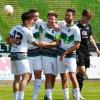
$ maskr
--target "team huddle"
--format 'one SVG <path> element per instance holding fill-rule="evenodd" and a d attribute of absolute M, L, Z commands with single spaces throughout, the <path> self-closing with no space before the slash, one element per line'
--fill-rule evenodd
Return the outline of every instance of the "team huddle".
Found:
<path fill-rule="evenodd" d="M 69 100 L 69 94 L 68 81 L 70 77 L 70 81 L 71 79 L 73 90 L 72 88 L 72 93 L 75 100 L 86 99 L 81 96 L 81 90 L 83 85 L 84 77 L 86 70 L 89 66 L 90 61 L 89 56 L 89 52 L 88 43 L 91 39 L 93 45 L 96 49 L 98 56 L 100 55 L 100 51 L 96 45 L 94 40 L 92 36 L 92 31 L 90 26 L 87 22 L 91 19 L 92 15 L 89 10 L 85 9 L 83 10 L 82 14 L 82 18 L 78 21 L 74 23 L 74 19 L 76 13 L 74 9 L 68 8 L 65 13 L 65 17 L 64 21 L 57 21 L 57 17 L 58 17 L 57 13 L 54 11 L 49 11 L 47 15 L 47 21 L 45 22 L 39 18 L 39 14 L 38 10 L 32 9 L 28 10 L 30 11 L 24 12 L 21 16 L 22 24 L 16 26 L 12 28 L 9 35 L 6 40 L 9 45 L 11 48 L 10 54 L 11 58 L 11 63 L 12 67 L 11 68 L 12 74 L 14 74 L 13 90 L 14 98 L 14 100 L 24 100 L 24 93 L 26 85 L 29 83 L 32 77 L 32 73 L 34 73 L 34 89 L 33 93 L 32 100 L 37 100 L 38 95 L 41 87 L 41 82 L 42 82 L 41 78 L 42 70 L 45 75 L 45 89 L 44 100 L 52 100 L 52 94 L 56 79 L 57 74 L 60 74 L 61 78 L 62 88 L 64 94 L 65 100 Z M 79 66 L 79 70 L 76 75 L 76 72 L 77 66 Z"/>

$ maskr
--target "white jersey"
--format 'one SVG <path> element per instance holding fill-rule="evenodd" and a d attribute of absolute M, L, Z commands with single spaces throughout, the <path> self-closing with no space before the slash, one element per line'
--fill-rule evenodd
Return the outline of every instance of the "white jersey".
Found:
<path fill-rule="evenodd" d="M 41 38 L 41 41 L 50 42 L 52 42 L 56 40 L 56 35 L 59 33 L 55 31 L 54 28 L 50 28 L 52 29 L 48 28 L 47 23 L 48 22 L 45 22 L 41 25 L 40 26 L 39 31 L 41 36 L 40 40 Z M 42 48 L 41 49 L 41 54 L 45 56 L 50 56 L 48 57 L 52 56 L 50 57 L 56 57 L 57 56 L 56 52 L 57 54 L 57 47 L 49 48 L 44 48 L 46 47 Z"/>
<path fill-rule="evenodd" d="M 57 21 L 57 23 L 60 27 L 61 29 L 65 24 L 66 26 L 66 23 L 63 19 L 62 21 Z"/>
<path fill-rule="evenodd" d="M 56 39 L 56 35 L 59 33 L 55 31 L 54 28 L 48 28 L 47 23 L 48 22 L 43 22 L 40 26 L 39 31 L 41 34 L 40 33 L 41 37 L 41 41 L 50 42 L 54 41 Z"/>
<path fill-rule="evenodd" d="M 33 25 L 30 29 L 31 33 L 32 31 L 33 36 L 35 39 L 35 41 L 40 41 L 40 34 L 39 29 L 40 25 L 44 22 L 43 21 L 42 19 L 38 19 L 35 24 L 36 25 Z M 39 48 L 31 44 L 29 44 L 29 50 Z"/>
<path fill-rule="evenodd" d="M 35 24 L 39 27 L 43 22 L 43 20 L 39 18 L 36 22 Z"/>
<path fill-rule="evenodd" d="M 67 50 L 73 46 L 75 41 L 79 41 L 80 42 L 81 41 L 80 32 L 79 28 L 75 25 L 68 27 L 65 25 L 61 28 L 61 35 L 60 33 L 59 38 L 61 41 L 61 45 L 59 47 L 65 50 Z"/>
<path fill-rule="evenodd" d="M 35 41 L 40 41 L 40 36 L 39 29 L 35 26 L 37 25 L 35 25 L 31 27 L 30 30 L 32 32 L 33 36 L 35 39 Z M 29 49 L 28 47 L 29 50 L 38 48 L 38 47 L 31 44 L 29 44 Z"/>
<path fill-rule="evenodd" d="M 32 34 L 32 32 L 27 28 L 21 25 L 19 25 L 15 26 L 15 27 L 11 29 L 10 34 L 10 36 L 14 38 L 16 41 L 16 43 L 12 45 L 11 50 L 11 52 L 27 52 L 29 43 L 33 43 L 31 42 L 35 41 L 35 39 Z"/>

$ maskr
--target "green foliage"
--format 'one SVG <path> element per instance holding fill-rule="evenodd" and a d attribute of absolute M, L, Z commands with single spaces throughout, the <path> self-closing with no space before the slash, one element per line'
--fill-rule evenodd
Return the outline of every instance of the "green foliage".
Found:
<path fill-rule="evenodd" d="M 97 42 L 99 42 L 100 40 L 99 34 L 100 30 L 99 32 L 100 18 L 100 5 L 99 7 L 100 3 L 100 0 L 0 0 L 0 35 L 2 35 L 3 39 L 4 42 L 6 40 L 4 40 L 5 38 L 8 34 L 10 30 L 13 26 L 21 23 L 21 19 L 20 17 L 23 12 L 29 10 L 30 8 L 34 8 L 38 9 L 40 13 L 40 17 L 45 20 L 46 20 L 47 16 L 47 12 L 51 10 L 53 10 L 57 12 L 59 16 L 58 17 L 59 21 L 60 20 L 64 19 L 64 14 L 67 8 L 71 7 L 76 9 L 77 14 L 76 19 L 76 20 L 80 18 L 82 10 L 86 8 L 87 8 L 93 11 L 94 15 L 94 17 L 91 21 L 91 22 L 93 29 L 94 34 L 95 32 L 94 37 L 95 37 Z M 3 9 L 5 5 L 6 5 L 9 4 L 13 6 L 14 8 L 14 14 L 11 16 L 6 16 Z"/>

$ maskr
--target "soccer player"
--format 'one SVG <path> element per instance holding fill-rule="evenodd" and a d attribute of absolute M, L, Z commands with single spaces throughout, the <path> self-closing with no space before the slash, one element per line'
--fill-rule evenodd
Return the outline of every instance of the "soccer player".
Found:
<path fill-rule="evenodd" d="M 41 43 L 44 44 L 44 47 L 41 48 L 42 61 L 43 65 L 43 69 L 45 76 L 46 80 L 45 81 L 45 87 L 46 93 L 44 99 L 45 100 L 52 100 L 52 93 L 55 81 L 55 77 L 56 77 L 58 71 L 57 68 L 57 46 L 59 43 L 55 40 L 56 38 L 57 33 L 54 28 L 54 24 L 57 23 L 57 13 L 53 11 L 49 11 L 47 16 L 48 18 L 47 22 L 43 23 L 40 27 L 39 29 L 41 34 Z"/>
<path fill-rule="evenodd" d="M 34 79 L 35 77 L 34 84 L 34 88 L 32 100 L 37 100 L 37 97 L 41 86 L 42 80 L 41 78 L 42 74 L 42 68 L 43 70 L 41 56 L 40 51 L 40 47 L 34 46 L 31 44 L 29 46 L 28 55 L 29 59 L 28 57 L 29 61 L 30 67 L 31 70 L 30 79 L 29 81 L 30 81 L 32 77 L 32 73 L 34 72 Z M 38 28 L 40 25 L 42 21 L 39 17 L 39 13 L 38 10 L 34 9 L 30 9 L 29 12 L 32 14 L 34 22 L 35 22 L 30 29 L 32 31 L 33 35 L 36 40 L 36 41 L 40 41 L 40 34 Z"/>
<path fill-rule="evenodd" d="M 58 65 L 58 72 L 60 73 L 62 82 L 62 88 L 64 93 L 65 99 L 65 100 L 69 100 L 69 96 L 68 81 L 68 76 L 69 76 L 72 83 L 74 95 L 75 95 L 75 100 L 80 100 L 79 96 L 80 96 L 79 86 L 76 78 L 76 67 L 77 69 L 76 60 L 76 55 L 75 53 L 78 48 L 79 48 L 81 39 L 80 35 L 80 31 L 78 27 L 75 25 L 73 21 L 75 16 L 75 10 L 70 8 L 66 10 L 65 17 L 66 25 L 62 26 L 61 31 L 61 35 L 60 33 L 57 37 L 61 43 L 59 46 L 58 51 L 58 59 L 57 57 Z"/>
<path fill-rule="evenodd" d="M 100 52 L 97 46 L 96 45 L 94 38 L 92 36 L 93 32 L 92 34 L 91 24 L 90 26 L 89 22 L 91 19 L 93 15 L 93 14 L 90 10 L 86 9 L 84 9 L 82 13 L 82 15 L 80 19 L 80 20 L 77 21 L 76 24 L 80 29 L 81 33 L 81 40 L 80 47 L 77 51 L 78 61 L 77 59 L 77 64 L 79 72 L 77 74 L 77 79 L 79 84 L 80 90 L 81 91 L 83 86 L 84 78 L 84 77 L 86 74 L 87 67 L 88 69 L 90 65 L 90 61 L 89 48 L 89 42 L 94 46 L 98 56 L 100 56 Z M 83 96 L 81 94 L 80 97 L 82 99 L 86 99 L 82 97 Z"/>
<path fill-rule="evenodd" d="M 32 25 L 34 21 L 33 22 L 32 15 L 28 12 L 24 12 L 21 17 L 22 21 L 22 24 L 20 25 L 18 25 L 12 28 L 10 32 L 10 34 L 7 38 L 6 40 L 7 42 L 11 47 L 10 56 L 11 54 L 11 67 L 12 65 L 11 70 L 13 75 L 14 74 L 13 90 L 14 96 L 14 100 L 24 100 L 24 91 L 26 86 L 29 79 L 29 75 L 30 71 L 29 64 L 27 56 L 27 52 L 29 43 L 30 43 L 37 46 L 38 45 L 39 47 L 39 43 L 35 41 L 35 37 L 34 39 L 33 35 L 30 30 L 29 30 Z"/>

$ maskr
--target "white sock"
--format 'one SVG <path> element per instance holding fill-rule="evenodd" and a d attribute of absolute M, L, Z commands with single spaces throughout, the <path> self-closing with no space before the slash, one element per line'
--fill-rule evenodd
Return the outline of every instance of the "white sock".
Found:
<path fill-rule="evenodd" d="M 14 100 L 18 100 L 18 91 L 17 91 L 13 93 L 14 97 Z"/>
<path fill-rule="evenodd" d="M 65 88 L 67 89 L 63 89 L 64 94 L 65 98 L 65 100 L 69 100 L 69 88 Z"/>
<path fill-rule="evenodd" d="M 24 100 L 24 91 L 19 91 L 18 94 L 18 100 Z"/>
<path fill-rule="evenodd" d="M 37 98 L 41 85 L 42 80 L 40 79 L 36 79 L 34 83 L 34 90 L 32 100 L 37 100 Z"/>
<path fill-rule="evenodd" d="M 46 89 L 46 96 L 51 100 L 52 100 L 52 89 Z"/>
<path fill-rule="evenodd" d="M 74 90 L 73 88 L 73 93 L 75 97 L 75 100 L 80 100 L 80 92 L 79 88 L 75 88 Z"/>

